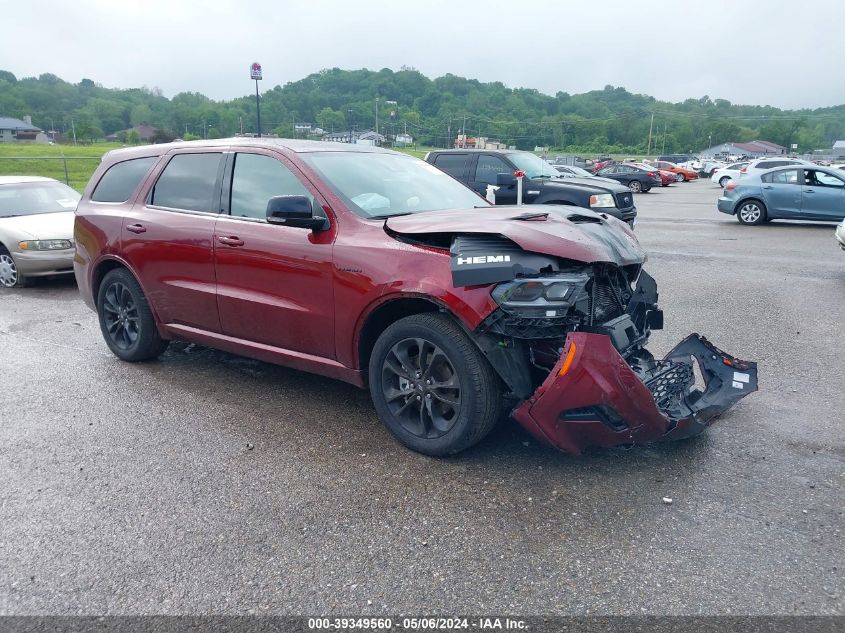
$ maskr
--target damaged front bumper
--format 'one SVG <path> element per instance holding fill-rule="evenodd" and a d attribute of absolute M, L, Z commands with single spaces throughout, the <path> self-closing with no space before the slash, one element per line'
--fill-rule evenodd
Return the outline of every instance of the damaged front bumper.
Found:
<path fill-rule="evenodd" d="M 644 349 L 638 357 L 627 360 L 618 352 L 610 336 L 584 332 L 568 333 L 562 355 L 550 374 L 531 396 L 511 413 L 535 437 L 565 451 L 577 454 L 587 447 L 603 447 L 635 443 L 680 439 L 697 435 L 740 399 L 757 389 L 757 363 L 739 360 L 721 351 L 704 338 L 696 334 L 689 335 L 661 361 L 655 361 Z M 695 364 L 704 380 L 703 390 L 696 388 Z"/>

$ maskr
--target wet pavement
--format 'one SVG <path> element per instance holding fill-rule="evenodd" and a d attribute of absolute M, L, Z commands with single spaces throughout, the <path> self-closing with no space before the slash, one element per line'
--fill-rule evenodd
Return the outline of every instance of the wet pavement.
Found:
<path fill-rule="evenodd" d="M 657 280 L 667 328 L 653 336 L 652 351 L 665 352 L 692 330 L 707 335 L 719 348 L 759 363 L 760 392 L 747 397 L 701 437 L 681 443 L 599 451 L 576 458 L 539 445 L 513 422 L 503 423 L 480 446 L 449 460 L 430 459 L 397 446 L 377 419 L 367 393 L 341 383 L 182 343 L 173 345 L 159 362 L 130 365 L 114 359 L 102 342 L 95 315 L 82 304 L 72 280 L 43 280 L 34 287 L 0 293 L 0 614 L 260 613 L 293 614 L 503 613 L 516 614 L 843 614 L 845 406 L 842 316 L 845 312 L 845 254 L 835 244 L 832 225 L 775 223 L 749 228 L 714 210 L 719 188 L 704 180 L 638 195 L 638 235 L 651 255 L 647 269 Z"/>

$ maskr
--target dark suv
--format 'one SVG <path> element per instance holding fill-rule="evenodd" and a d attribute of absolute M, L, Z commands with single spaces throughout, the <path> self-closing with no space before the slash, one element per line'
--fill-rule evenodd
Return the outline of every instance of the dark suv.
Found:
<path fill-rule="evenodd" d="M 512 414 L 531 434 L 564 450 L 688 437 L 701 431 L 720 413 L 756 387 L 756 367 L 721 352 L 697 335 L 690 335 L 662 360 L 655 360 L 645 347 L 651 330 L 662 326 L 655 281 L 641 269 L 646 257 L 631 229 L 617 219 L 585 209 L 545 205 L 495 207 L 437 169 L 416 158 L 383 149 L 335 143 L 265 139 L 224 139 L 114 150 L 106 155 L 87 186 L 75 216 L 75 272 L 83 300 L 97 311 L 103 338 L 116 357 L 133 362 L 157 358 L 175 338 L 323 375 L 369 389 L 379 417 L 399 442 L 431 456 L 453 454 L 483 439 L 508 403 Z M 692 356 L 698 361 L 707 387 L 696 390 Z"/>
<path fill-rule="evenodd" d="M 637 212 L 631 193 L 627 188 L 592 178 L 563 178 L 554 167 L 531 152 L 512 150 L 460 150 L 433 150 L 426 155 L 425 160 L 471 188 L 482 196 L 487 196 L 488 187 L 495 188 L 494 196 L 495 204 L 509 205 L 517 203 L 517 186 L 515 172 L 520 171 L 526 175 L 523 185 L 523 202 L 527 204 L 556 204 L 582 207 L 617 217 L 634 227 Z"/>

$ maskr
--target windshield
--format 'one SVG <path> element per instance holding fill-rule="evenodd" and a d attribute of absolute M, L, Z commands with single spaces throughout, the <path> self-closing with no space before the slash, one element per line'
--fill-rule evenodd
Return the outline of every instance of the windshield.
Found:
<path fill-rule="evenodd" d="M 29 182 L 0 185 L 0 218 L 61 212 L 74 211 L 80 198 L 80 194 L 64 184 L 57 182 Z"/>
<path fill-rule="evenodd" d="M 302 159 L 318 172 L 333 191 L 357 214 L 365 218 L 385 217 L 439 210 L 469 208 L 490 205 L 484 199 L 437 168 L 419 159 L 395 153 L 341 152 L 314 152 L 301 154 Z"/>
<path fill-rule="evenodd" d="M 554 167 L 536 155 L 529 152 L 517 152 L 508 154 L 507 157 L 515 165 L 517 169 L 523 171 L 528 179 L 548 177 L 551 178 L 557 178 L 561 175 Z"/>

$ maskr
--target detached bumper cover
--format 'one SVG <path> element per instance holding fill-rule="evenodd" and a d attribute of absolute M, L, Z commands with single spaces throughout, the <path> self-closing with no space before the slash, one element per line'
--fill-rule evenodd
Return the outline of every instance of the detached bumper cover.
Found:
<path fill-rule="evenodd" d="M 638 359 L 637 371 L 621 356 L 607 335 L 576 332 L 568 335 L 560 360 L 539 388 L 513 411 L 513 416 L 536 437 L 565 451 L 577 454 L 587 447 L 682 439 L 699 434 L 721 414 L 742 398 L 757 389 L 757 363 L 739 360 L 723 352 L 697 334 L 689 335 L 661 361 Z M 696 360 L 705 383 L 704 391 L 693 388 L 695 380 L 693 364 Z"/>

